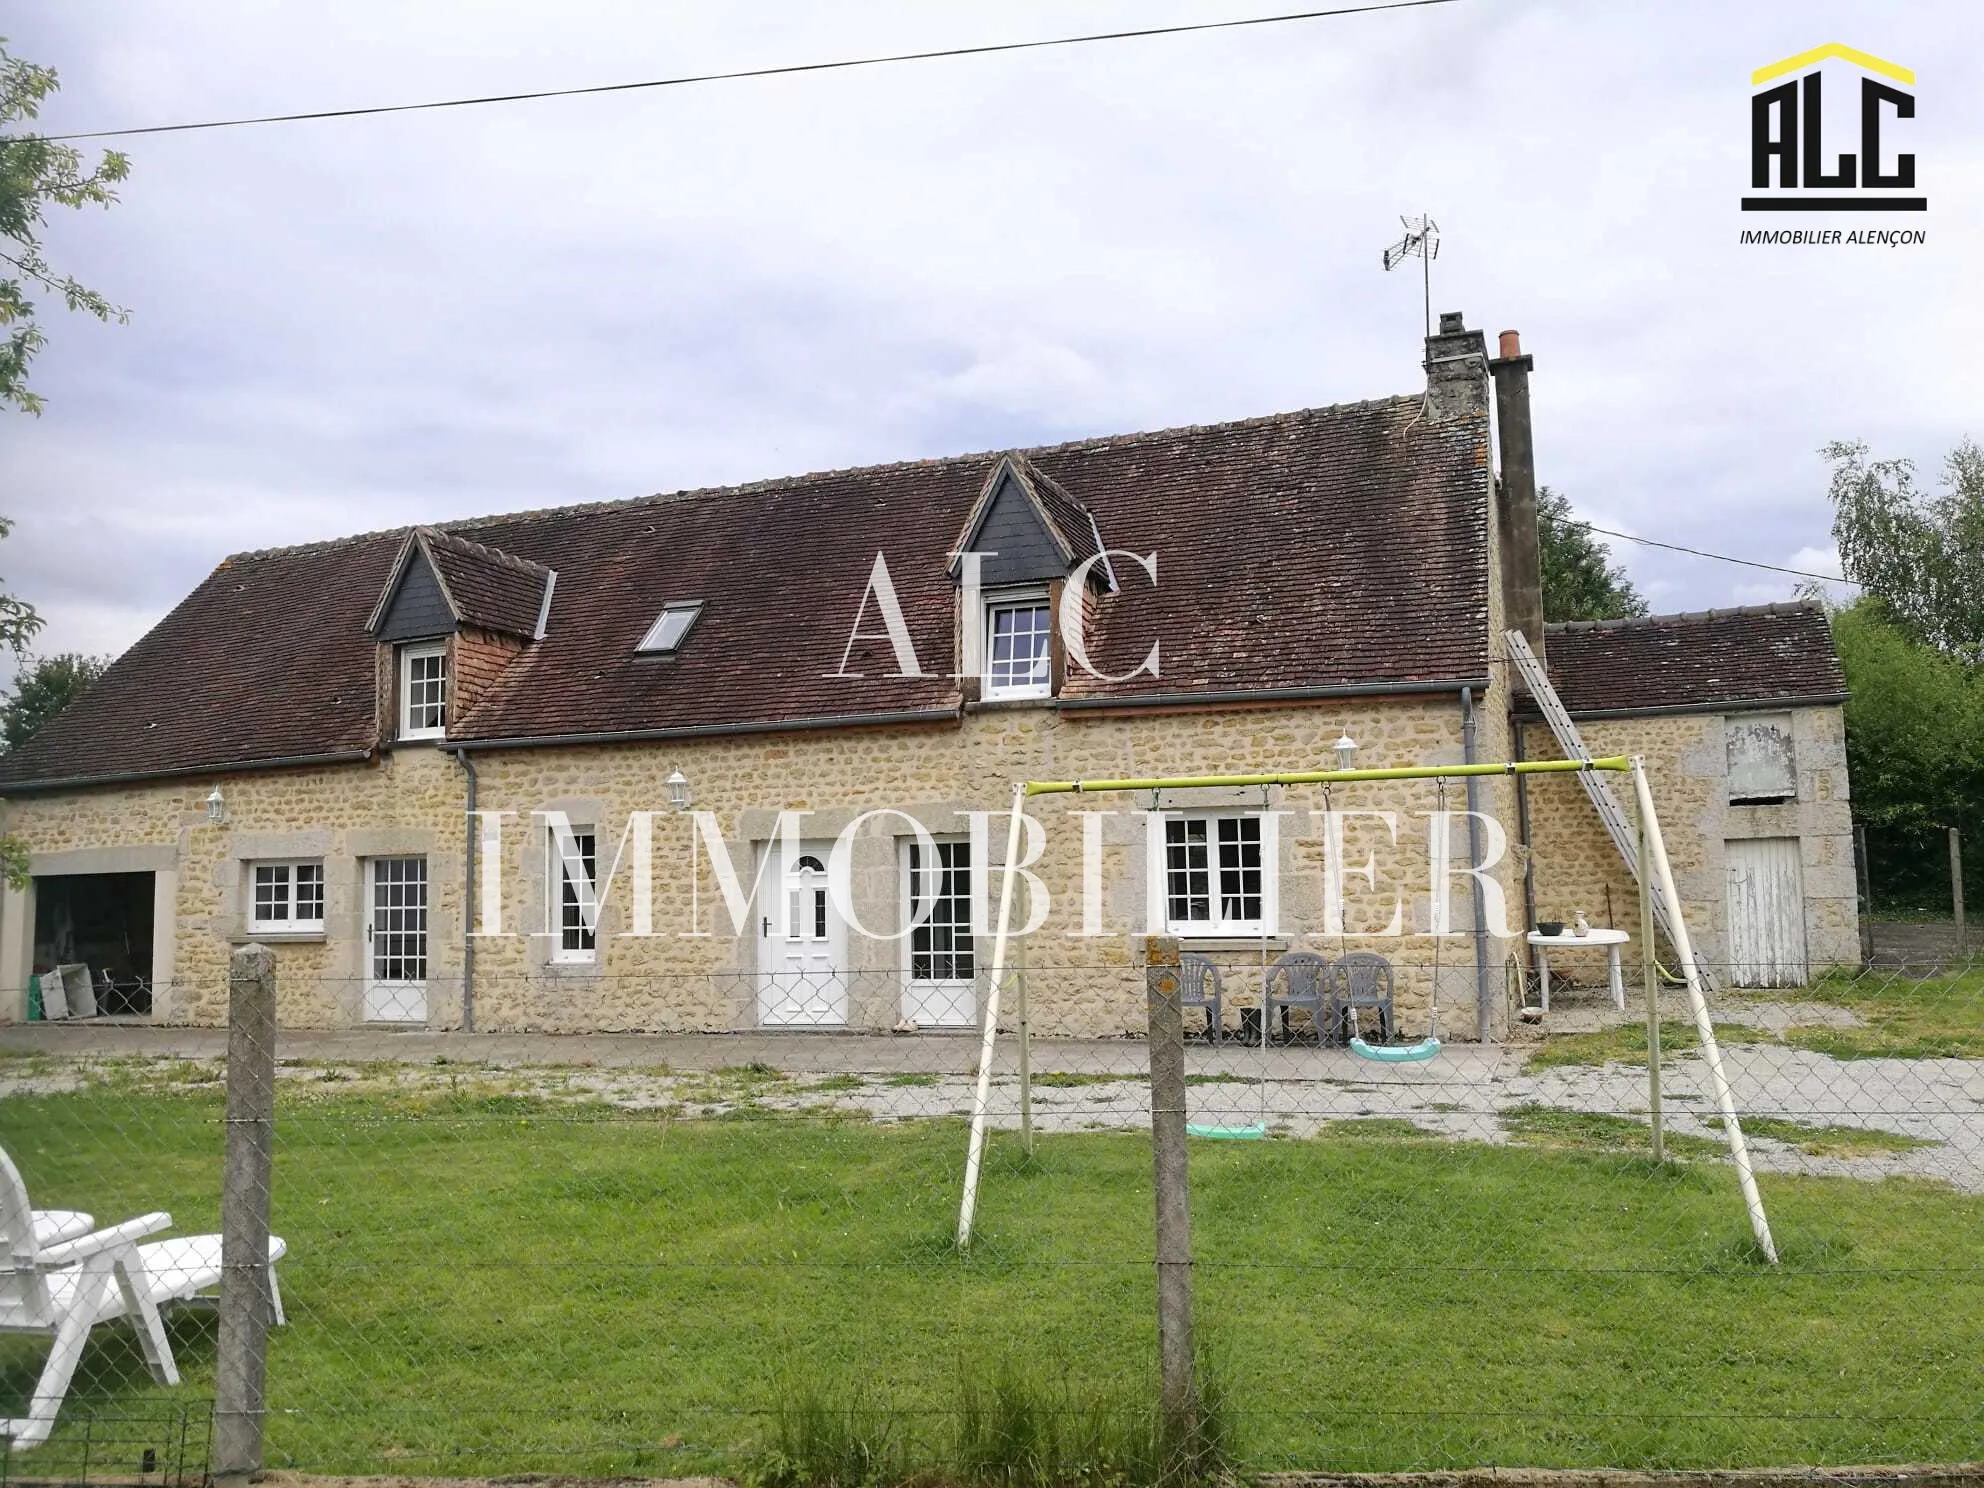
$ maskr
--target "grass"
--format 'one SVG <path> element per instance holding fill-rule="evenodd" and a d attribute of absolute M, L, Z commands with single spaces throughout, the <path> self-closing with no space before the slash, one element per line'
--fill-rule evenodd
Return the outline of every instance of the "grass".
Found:
<path fill-rule="evenodd" d="M 1605 1113 L 1595 1113 L 1531 1103 L 1504 1111 L 1500 1120 L 1513 1141 L 1527 1145 L 1610 1152 L 1651 1153 L 1651 1128 L 1649 1123 Z M 1669 1130 L 1663 1133 L 1664 1152 L 1673 1157 L 1714 1157 L 1725 1149 L 1721 1141 Z"/>
<path fill-rule="evenodd" d="M 1847 1008 L 1859 1018 L 1861 1026 L 1844 1028 L 1812 1026 L 1790 1028 L 1784 1036 L 1788 1044 L 1838 1059 L 1891 1058 L 1984 1058 L 1984 962 L 1962 971 L 1919 979 L 1884 969 L 1827 975 L 1797 995 L 1802 1000 Z"/>
<path fill-rule="evenodd" d="M 1527 1056 L 1526 1068 L 1531 1071 L 1570 1066 L 1601 1066 L 1611 1063 L 1645 1066 L 1650 1055 L 1645 1022 L 1637 1021 L 1612 1025 L 1591 1032 L 1553 1035 Z M 1661 1019 L 1660 1026 L 1662 1065 L 1699 1048 L 1699 1040 L 1691 1020 Z M 1728 1045 L 1773 1041 L 1769 1033 L 1757 1027 L 1737 1023 L 1713 1023 L 1717 1043 Z"/>
<path fill-rule="evenodd" d="M 292 1324 L 271 1338 L 269 1465 L 330 1473 L 671 1475 L 739 1469 L 789 1449 L 795 1411 L 878 1410 L 902 1440 L 964 1449 L 960 1359 L 1014 1357 L 1054 1401 L 1149 1403 L 1155 1384 L 1149 1143 L 1134 1132 L 1043 1134 L 1030 1161 L 995 1133 L 972 1252 L 951 1245 L 965 1128 L 953 1119 L 877 1124 L 791 1115 L 695 1120 L 489 1091 L 466 1079 L 452 1090 L 372 1092 L 302 1080 L 280 1086 L 274 1226 L 291 1248 L 281 1274 Z M 1195 1144 L 1191 1153 L 1198 1337 L 1232 1391 L 1228 1440 L 1248 1469 L 1658 1466 L 1954 1460 L 1975 1450 L 1984 1375 L 1984 1200 L 1920 1181 L 1761 1175 L 1786 1265 L 1756 1263 L 1725 1163 L 1646 1160 L 1644 1126 L 1540 1110 L 1511 1116 L 1515 1146 L 1442 1141 L 1370 1121 L 1331 1126 L 1319 1140 Z M 223 1110 L 217 1090 L 163 1084 L 0 1099 L 0 1138 L 40 1201 L 118 1218 L 166 1207 L 183 1234 L 216 1228 Z M 213 1319 L 188 1313 L 172 1323 L 185 1385 L 153 1388 L 127 1329 L 98 1329 L 55 1442 L 16 1464 L 43 1477 L 75 1458 L 86 1416 L 197 1400 L 212 1388 Z M 0 1414 L 17 1411 L 45 1352 L 44 1340 L 0 1337 Z M 981 1375 L 973 1441 L 1036 1428 Z M 779 1084 L 776 1071 L 711 1076 L 727 1090 Z M 1107 1488 L 1122 1452 L 1084 1481 Z"/>
<path fill-rule="evenodd" d="M 1008 1353 L 990 1367 L 961 1360 L 951 1408 L 935 1417 L 911 1418 L 858 1392 L 840 1402 L 824 1398 L 809 1381 L 790 1381 L 772 1415 L 771 1440 L 748 1455 L 743 1477 L 748 1488 L 881 1488 L 885 1485 L 954 1485 L 958 1488 L 1154 1488 L 1232 1481 L 1230 1410 L 1216 1374 L 1200 1364 L 1200 1408 L 1190 1419 L 1170 1420 L 1144 1395 L 1078 1384 L 1048 1361 Z"/>
<path fill-rule="evenodd" d="M 1744 1115 L 1742 1125 L 1745 1134 L 1771 1139 L 1793 1147 L 1808 1155 L 1826 1157 L 1853 1157 L 1912 1150 L 1940 1145 L 1937 1141 L 1878 1128 L 1838 1125 L 1814 1125 L 1783 1118 Z"/>

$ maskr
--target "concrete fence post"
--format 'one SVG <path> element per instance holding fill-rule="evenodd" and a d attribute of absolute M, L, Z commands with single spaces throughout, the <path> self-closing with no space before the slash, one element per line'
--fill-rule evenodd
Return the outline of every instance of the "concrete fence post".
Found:
<path fill-rule="evenodd" d="M 1150 937 L 1146 944 L 1146 967 L 1155 1202 L 1155 1226 L 1161 1402 L 1168 1424 L 1191 1432 L 1197 1418 L 1197 1396 L 1193 1370 L 1191 1253 L 1186 1132 L 1186 1090 L 1179 940 L 1168 937 Z"/>
<path fill-rule="evenodd" d="M 1959 828 L 1953 826 L 1948 829 L 1948 840 L 1951 872 L 1955 945 L 1960 953 L 1963 949 L 1966 941 L 1964 882 L 1961 836 Z"/>
<path fill-rule="evenodd" d="M 262 1469 L 265 1412 L 266 1345 L 273 1309 L 268 1260 L 273 1146 L 276 1030 L 274 954 L 266 945 L 252 944 L 235 951 L 231 961 L 225 1145 L 222 1197 L 222 1273 L 217 1344 L 213 1479 L 242 1483 Z"/>

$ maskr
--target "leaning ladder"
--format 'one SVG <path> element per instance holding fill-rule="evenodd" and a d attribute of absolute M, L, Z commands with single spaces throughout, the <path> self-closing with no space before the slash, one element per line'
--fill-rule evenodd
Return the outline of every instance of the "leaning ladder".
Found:
<path fill-rule="evenodd" d="M 1593 758 L 1537 656 L 1520 630 L 1505 631 L 1508 654 L 1553 733 L 1566 758 L 1589 760 Z M 1577 777 L 1637 885 L 1641 871 L 1635 827 L 1613 795 L 1609 782 L 1600 771 L 1577 771 Z M 1681 945 L 1664 895 L 1653 894 L 1655 916 L 1670 945 Z"/>

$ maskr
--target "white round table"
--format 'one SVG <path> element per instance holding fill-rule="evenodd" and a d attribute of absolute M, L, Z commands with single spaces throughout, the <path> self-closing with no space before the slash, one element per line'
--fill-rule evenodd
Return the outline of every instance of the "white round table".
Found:
<path fill-rule="evenodd" d="M 1567 930 L 1552 937 L 1533 930 L 1526 937 L 1527 943 L 1536 949 L 1540 981 L 1541 1009 L 1547 1015 L 1550 1005 L 1550 976 L 1548 954 L 1551 948 L 1589 948 L 1604 947 L 1607 953 L 1609 984 L 1616 1006 L 1623 1012 L 1626 1005 L 1621 962 L 1620 947 L 1630 942 L 1629 934 L 1621 930 L 1593 928 L 1580 937 Z"/>

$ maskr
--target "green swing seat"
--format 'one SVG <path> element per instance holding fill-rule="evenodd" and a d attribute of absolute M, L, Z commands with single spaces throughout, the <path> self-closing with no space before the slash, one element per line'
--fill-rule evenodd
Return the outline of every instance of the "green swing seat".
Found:
<path fill-rule="evenodd" d="M 1371 1045 L 1359 1037 L 1353 1037 L 1348 1044 L 1353 1053 L 1365 1059 L 1383 1063 L 1404 1063 L 1430 1060 L 1440 1052 L 1442 1046 L 1438 1037 L 1429 1037 L 1416 1043 L 1405 1045 Z"/>

